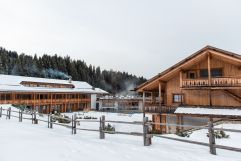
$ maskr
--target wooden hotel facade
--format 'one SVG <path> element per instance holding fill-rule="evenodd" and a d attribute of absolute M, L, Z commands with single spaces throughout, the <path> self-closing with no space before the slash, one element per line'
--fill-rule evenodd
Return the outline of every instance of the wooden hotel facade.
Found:
<path fill-rule="evenodd" d="M 175 114 L 175 110 L 179 107 L 188 107 L 223 108 L 231 109 L 236 108 L 241 109 L 241 55 L 235 54 L 224 50 L 209 46 L 207 46 L 166 70 L 152 78 L 136 88 L 136 91 L 143 94 L 144 106 L 143 110 L 147 113 L 151 113 L 153 117 L 153 121 L 165 123 L 168 122 L 168 116 L 172 115 L 177 117 L 177 121 L 181 122 L 183 117 Z M 169 132 L 166 126 L 156 126 L 153 128 L 163 133 Z M 145 102 L 145 98 L 148 94 L 152 98 L 152 102 Z"/>
<path fill-rule="evenodd" d="M 35 109 L 42 113 L 50 113 L 55 110 L 61 112 L 66 112 L 82 110 L 86 109 L 90 109 L 91 103 L 91 96 L 99 94 L 107 94 L 107 92 L 97 88 L 92 87 L 92 86 L 85 82 L 66 80 L 49 79 L 29 77 L 18 76 L 4 75 L 0 75 L 0 104 L 4 104 L 23 105 L 33 109 Z"/>

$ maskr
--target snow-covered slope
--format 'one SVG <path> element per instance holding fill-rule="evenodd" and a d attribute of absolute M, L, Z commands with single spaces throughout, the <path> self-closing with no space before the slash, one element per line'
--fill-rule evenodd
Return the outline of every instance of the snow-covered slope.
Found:
<path fill-rule="evenodd" d="M 20 124 L 16 118 L 11 118 L 11 120 L 6 120 L 4 116 L 0 120 L 0 161 L 81 161 L 94 161 L 98 160 L 113 161 L 161 161 L 159 160 L 168 161 L 241 161 L 241 153 L 227 151 L 225 150 L 217 150 L 218 155 L 216 156 L 209 154 L 209 149 L 207 147 L 174 141 L 154 137 L 152 141 L 153 144 L 149 147 L 143 147 L 143 137 L 106 134 L 106 139 L 102 140 L 99 139 L 99 133 L 94 132 L 78 131 L 76 135 L 71 135 L 71 130 L 64 127 L 54 125 L 54 129 L 48 129 L 46 123 L 41 122 L 36 125 L 31 124 L 32 121 L 24 120 Z M 241 135 L 237 133 L 228 133 L 231 138 L 222 140 L 222 143 L 231 146 L 241 147 L 240 139 Z M 119 120 L 120 119 L 132 121 L 137 121 L 141 120 L 142 115 L 138 114 L 130 116 L 123 116 L 116 114 L 106 114 L 106 118 Z M 189 139 L 203 141 L 208 141 L 204 131 L 200 130 L 193 133 Z M 234 127 L 241 130 L 241 126 L 226 124 L 223 126 L 230 128 Z M 87 114 L 98 117 L 104 113 L 91 112 L 92 113 Z M 130 130 L 142 130 L 129 125 L 128 125 Z M 79 126 L 88 126 L 83 124 L 82 124 Z M 95 126 L 91 125 L 90 129 Z"/>

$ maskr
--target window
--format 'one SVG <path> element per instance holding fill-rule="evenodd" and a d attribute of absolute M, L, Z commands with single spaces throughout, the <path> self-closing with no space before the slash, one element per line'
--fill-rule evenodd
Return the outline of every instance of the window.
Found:
<path fill-rule="evenodd" d="M 218 68 L 216 69 L 211 69 L 211 76 L 214 77 L 221 77 L 222 75 L 222 69 Z M 208 69 L 201 69 L 200 72 L 200 77 L 203 78 L 207 78 L 208 76 Z"/>
<path fill-rule="evenodd" d="M 196 77 L 196 72 L 194 71 L 188 71 L 188 78 L 191 79 L 195 79 Z"/>
<path fill-rule="evenodd" d="M 200 77 L 203 78 L 207 78 L 208 76 L 208 70 L 207 69 L 204 69 L 200 70 Z"/>
<path fill-rule="evenodd" d="M 222 69 L 212 69 L 211 72 L 212 77 L 221 77 L 222 75 Z"/>
<path fill-rule="evenodd" d="M 173 103 L 182 103 L 183 98 L 183 94 L 173 94 Z"/>

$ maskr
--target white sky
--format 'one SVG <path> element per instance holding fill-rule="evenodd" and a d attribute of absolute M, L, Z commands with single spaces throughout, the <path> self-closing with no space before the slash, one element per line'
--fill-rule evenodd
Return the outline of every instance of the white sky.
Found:
<path fill-rule="evenodd" d="M 100 69 L 111 69 L 124 71 L 149 78 L 176 63 L 187 56 L 207 45 L 215 46 L 220 48 L 238 53 L 241 53 L 241 0 L 143 0 L 42 0 L 0 0 L 0 46 L 4 47 L 9 50 L 14 50 L 20 53 L 35 54 L 41 55 L 45 53 L 49 54 L 70 55 L 71 58 L 84 60 L 89 64 L 102 67 Z"/>

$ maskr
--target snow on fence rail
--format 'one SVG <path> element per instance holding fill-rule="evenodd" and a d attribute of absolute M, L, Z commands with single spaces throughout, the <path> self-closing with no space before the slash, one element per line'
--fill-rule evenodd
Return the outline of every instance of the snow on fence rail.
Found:
<path fill-rule="evenodd" d="M 30 120 L 32 121 L 32 124 L 38 124 L 38 121 L 44 122 L 48 124 L 48 128 L 53 128 L 53 125 L 57 125 L 65 127 L 70 128 L 72 134 L 76 134 L 78 129 L 79 130 L 88 131 L 99 132 L 99 138 L 101 139 L 105 139 L 105 133 L 114 134 L 120 134 L 136 136 L 143 136 L 143 140 L 144 146 L 150 146 L 151 144 L 151 138 L 154 136 L 166 139 L 178 141 L 188 143 L 206 146 L 209 146 L 210 150 L 210 153 L 216 155 L 216 148 L 233 151 L 237 152 L 241 152 L 241 148 L 238 148 L 221 145 L 216 145 L 215 142 L 214 130 L 221 130 L 225 131 L 241 133 L 241 130 L 234 129 L 216 128 L 213 127 L 213 122 L 209 120 L 208 127 L 204 126 L 184 125 L 173 124 L 163 123 L 156 123 L 148 121 L 148 118 L 146 117 L 143 118 L 143 122 L 137 121 L 131 122 L 123 121 L 119 121 L 105 120 L 105 115 L 101 116 L 99 120 L 86 120 L 78 119 L 75 114 L 70 118 L 66 118 L 60 117 L 50 114 L 43 114 L 49 117 L 47 121 L 36 117 L 36 111 L 24 112 L 21 110 L 17 111 L 11 110 L 11 107 L 7 109 L 3 109 L 1 106 L 0 111 L 0 117 L 5 116 L 6 116 L 6 119 L 10 119 L 12 117 L 19 118 L 19 122 L 22 122 L 23 119 Z M 196 129 L 208 129 L 209 141 L 209 143 L 200 142 L 196 141 L 188 140 L 177 138 L 170 137 L 157 134 L 151 134 L 149 131 L 149 127 L 153 125 L 163 125 L 179 127 L 190 127 Z M 106 130 L 105 127 L 105 123 L 107 122 L 112 123 L 127 124 L 142 125 L 143 127 L 143 133 L 135 132 L 110 131 Z M 77 122 L 94 122 L 99 123 L 99 129 L 89 129 L 77 127 Z M 60 123 L 54 122 L 54 119 L 58 119 L 57 118 L 68 121 L 70 121 L 71 125 Z M 23 117 L 23 114 L 32 116 L 30 117 Z M 12 115 L 12 113 L 18 113 L 18 116 Z M 3 113 L 3 111 L 6 111 L 6 114 Z"/>

